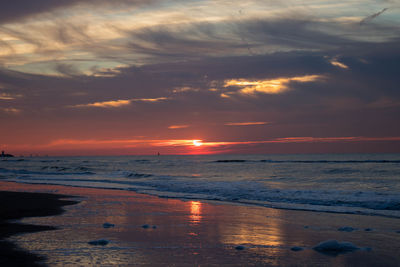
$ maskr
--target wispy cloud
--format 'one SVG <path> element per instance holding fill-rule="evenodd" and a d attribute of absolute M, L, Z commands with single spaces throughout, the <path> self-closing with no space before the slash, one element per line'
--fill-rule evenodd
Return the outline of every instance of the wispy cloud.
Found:
<path fill-rule="evenodd" d="M 112 147 L 116 148 L 121 147 L 136 147 L 157 146 L 155 147 L 164 146 L 193 146 L 193 140 L 181 139 L 147 139 L 110 139 L 102 140 L 90 139 L 86 140 L 72 139 L 59 139 L 53 141 L 43 147 L 61 147 L 59 146 L 95 147 L 99 146 L 106 147 Z"/>
<path fill-rule="evenodd" d="M 78 108 L 93 107 L 110 108 L 114 108 L 123 106 L 130 105 L 132 101 L 130 100 L 113 100 L 111 101 L 107 101 L 90 103 L 86 104 L 80 104 L 72 106 L 73 107 Z"/>
<path fill-rule="evenodd" d="M 0 11 L 0 22 L 14 22 L 19 20 L 23 20 L 32 16 L 39 14 L 47 13 L 52 12 L 56 13 L 57 10 L 62 9 L 67 9 L 74 6 L 78 8 L 82 8 L 82 6 L 86 6 L 92 9 L 98 8 L 102 6 L 106 8 L 111 8 L 120 7 L 124 8 L 133 7 L 137 7 L 143 5 L 150 4 L 156 2 L 156 0 L 114 0 L 111 6 L 110 1 L 104 0 L 59 0 L 55 1 L 51 0 L 40 0 L 33 2 L 29 0 L 19 0 L 17 1 L 12 1 L 2 6 L 2 8 Z"/>
<path fill-rule="evenodd" d="M 339 59 L 335 57 L 336 58 L 333 58 L 329 61 L 331 65 L 344 69 L 349 69 L 349 67 L 345 64 L 337 60 Z"/>
<path fill-rule="evenodd" d="M 22 110 L 21 109 L 13 108 L 1 108 L 0 110 L 1 110 L 6 113 L 11 114 L 18 114 L 22 112 Z"/>
<path fill-rule="evenodd" d="M 224 87 L 235 87 L 239 88 L 239 93 L 245 95 L 254 95 L 258 93 L 269 94 L 279 94 L 284 92 L 290 89 L 289 84 L 292 82 L 298 82 L 302 83 L 311 82 L 322 79 L 324 77 L 321 75 L 304 75 L 306 76 L 286 77 L 278 78 L 274 79 L 258 80 L 238 79 L 226 80 L 224 82 Z"/>
<path fill-rule="evenodd" d="M 22 96 L 20 95 L 14 95 L 6 93 L 0 93 L 0 100 L 12 100 L 17 99 L 15 98 Z"/>
<path fill-rule="evenodd" d="M 366 137 L 358 136 L 356 137 L 294 137 L 276 138 L 267 140 L 253 141 L 229 141 L 223 142 L 219 141 L 213 142 L 201 142 L 205 146 L 215 146 L 236 145 L 245 145 L 258 144 L 281 143 L 324 143 L 347 142 L 363 142 L 386 141 L 400 141 L 400 137 Z"/>
<path fill-rule="evenodd" d="M 172 92 L 175 93 L 190 92 L 190 91 L 195 92 L 201 91 L 200 90 L 199 88 L 195 88 L 187 86 L 182 86 L 184 87 L 178 87 L 174 88 Z"/>
<path fill-rule="evenodd" d="M 269 123 L 267 122 L 228 122 L 230 123 L 226 123 L 223 125 L 232 126 L 243 126 L 260 125 L 265 125 Z"/>
<path fill-rule="evenodd" d="M 50 147 L 65 146 L 65 145 L 72 146 L 112 146 L 116 147 L 121 146 L 123 147 L 136 146 L 193 146 L 193 139 L 153 139 L 149 140 L 143 139 L 118 139 L 102 140 L 90 139 L 86 140 L 68 139 L 58 139 L 44 146 Z M 266 140 L 250 141 L 212 141 L 196 140 L 201 142 L 203 146 L 215 146 L 238 145 L 263 144 L 274 143 L 320 143 L 343 142 L 353 142 L 388 141 L 400 141 L 400 136 L 396 137 L 367 137 L 358 136 L 354 137 L 294 137 L 274 138 Z"/>
<path fill-rule="evenodd" d="M 121 75 L 121 69 L 127 67 L 127 65 L 118 65 L 112 68 L 100 68 L 96 67 L 96 66 L 85 72 L 85 74 L 89 76 L 100 77 L 114 77 L 119 75 L 120 73 Z"/>
<path fill-rule="evenodd" d="M 360 21 L 360 25 L 366 24 L 367 23 L 371 21 L 383 13 L 387 10 L 389 9 L 387 8 L 385 8 L 380 11 L 371 15 L 366 17 Z"/>
<path fill-rule="evenodd" d="M 250 55 L 259 55 L 270 53 L 292 51 L 316 51 L 342 47 L 361 37 L 365 41 L 370 41 L 372 37 L 380 41 L 395 37 L 393 28 L 380 27 L 378 32 L 372 27 L 364 27 L 363 31 L 349 27 L 349 22 L 334 21 L 344 16 L 339 12 L 332 12 L 333 7 L 337 9 L 357 11 L 360 3 L 341 1 L 337 6 L 330 3 L 317 4 L 312 0 L 304 1 L 300 4 L 292 1 L 289 9 L 287 4 L 276 2 L 255 0 L 244 3 L 240 1 L 173 1 L 143 0 L 115 0 L 112 4 L 105 0 L 61 0 L 57 1 L 45 0 L 36 1 L 20 0 L 5 4 L 0 11 L 0 22 L 9 20 L 14 22 L 0 25 L 0 63 L 20 71 L 51 75 L 88 74 L 105 77 L 118 75 L 114 68 L 120 64 L 137 66 L 162 62 L 168 62 L 214 56 Z M 291 12 L 296 12 L 296 19 L 291 18 Z M 34 17 L 30 15 L 42 13 L 46 15 Z M 99 68 L 99 72 L 90 72 L 94 68 Z M 235 16 L 231 14 L 238 14 L 238 10 L 243 10 L 239 15 Z M 308 14 L 317 13 L 317 17 Z M 358 10 L 354 16 L 360 15 Z M 377 17 L 378 13 L 369 17 Z M 88 5 L 92 8 L 83 8 Z"/>
<path fill-rule="evenodd" d="M 172 125 L 167 128 L 169 129 L 181 129 L 190 127 L 190 125 Z"/>
<path fill-rule="evenodd" d="M 96 107 L 103 108 L 116 108 L 129 105 L 133 102 L 157 102 L 162 101 L 168 99 L 165 97 L 160 97 L 158 98 L 144 98 L 136 99 L 118 100 L 104 101 L 85 104 L 79 104 L 71 106 L 69 107 L 78 108 Z"/>
<path fill-rule="evenodd" d="M 166 97 L 161 97 L 157 98 L 147 98 L 135 99 L 131 99 L 131 101 L 136 102 L 156 102 L 163 101 L 169 99 Z"/>

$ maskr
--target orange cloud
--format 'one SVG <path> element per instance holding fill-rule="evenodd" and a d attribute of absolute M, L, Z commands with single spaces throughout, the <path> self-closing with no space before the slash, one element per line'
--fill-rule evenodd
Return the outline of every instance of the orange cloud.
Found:
<path fill-rule="evenodd" d="M 343 63 L 340 62 L 336 59 L 338 58 L 333 58 L 333 59 L 329 61 L 331 65 L 332 64 L 334 66 L 344 69 L 349 69 L 349 67 Z"/>
<path fill-rule="evenodd" d="M 94 103 L 84 104 L 74 105 L 73 107 L 79 108 L 88 107 L 95 107 L 108 108 L 112 108 L 124 106 L 131 104 L 131 100 L 115 100 L 111 101 L 95 102 Z"/>
<path fill-rule="evenodd" d="M 193 146 L 193 139 L 188 140 L 184 139 L 180 140 L 179 139 L 177 140 L 152 140 L 151 145 L 156 146 Z"/>
<path fill-rule="evenodd" d="M 70 146 L 104 146 L 102 147 L 111 146 L 117 147 L 120 146 L 126 147 L 141 146 L 184 146 L 193 145 L 193 139 L 187 140 L 174 139 L 162 140 L 157 140 L 149 139 L 151 140 L 139 139 L 122 139 L 100 140 L 91 139 L 87 140 L 65 139 L 59 139 L 48 143 L 50 144 L 44 145 L 47 147 Z"/>
<path fill-rule="evenodd" d="M 116 139 L 102 140 L 90 139 L 86 140 L 68 139 L 59 139 L 40 146 L 49 148 L 54 147 L 66 146 L 70 147 L 75 146 L 103 146 L 101 147 L 110 146 L 116 147 L 149 146 L 193 146 L 193 139 L 150 139 Z M 212 146 L 235 145 L 257 144 L 268 143 L 296 143 L 319 142 L 352 142 L 375 141 L 400 141 L 400 137 L 287 137 L 283 138 L 275 138 L 267 140 L 249 141 L 202 141 L 202 146 Z"/>
<path fill-rule="evenodd" d="M 157 102 L 169 99 L 166 97 L 160 97 L 158 98 L 147 98 L 135 99 L 131 99 L 132 102 Z"/>
<path fill-rule="evenodd" d="M 180 93 L 185 92 L 192 91 L 196 92 L 201 90 L 199 88 L 195 88 L 186 86 L 182 87 L 180 87 L 174 88 L 172 92 L 175 93 Z"/>
<path fill-rule="evenodd" d="M 172 125 L 167 128 L 169 129 L 181 129 L 190 127 L 190 125 Z"/>
<path fill-rule="evenodd" d="M 303 83 L 308 82 L 313 82 L 324 77 L 321 75 L 306 75 L 304 76 L 288 77 L 272 79 L 264 80 L 252 80 L 240 79 L 224 80 L 224 87 L 231 87 L 231 86 L 240 88 L 238 93 L 246 95 L 253 95 L 258 93 L 271 94 L 278 94 L 289 90 L 289 82 L 299 82 Z M 223 96 L 226 97 L 226 94 Z"/>
<path fill-rule="evenodd" d="M 69 107 L 78 108 L 96 107 L 105 108 L 115 108 L 123 106 L 129 105 L 133 102 L 156 102 L 168 99 L 165 97 L 160 97 L 158 98 L 145 98 L 137 99 L 119 100 L 105 101 L 101 102 L 97 102 L 85 104 L 80 104 L 71 106 Z"/>
<path fill-rule="evenodd" d="M 21 112 L 21 110 L 16 108 L 3 108 L 1 109 L 0 110 L 1 110 L 6 113 L 11 114 L 17 114 Z"/>
<path fill-rule="evenodd" d="M 202 142 L 203 146 L 212 146 L 233 145 L 242 145 L 257 144 L 280 143 L 309 143 L 311 142 L 316 143 L 339 142 L 358 142 L 381 141 L 400 141 L 400 137 L 286 137 L 284 138 L 276 138 L 268 140 L 252 141 L 241 141 L 225 142 L 221 141 L 211 142 Z"/>
<path fill-rule="evenodd" d="M 11 95 L 6 93 L 0 93 L 0 100 L 13 100 L 16 98 Z"/>
<path fill-rule="evenodd" d="M 228 122 L 230 123 L 226 123 L 223 125 L 232 126 L 242 126 L 259 125 L 264 125 L 269 123 L 267 122 L 239 122 L 233 123 L 235 122 Z"/>

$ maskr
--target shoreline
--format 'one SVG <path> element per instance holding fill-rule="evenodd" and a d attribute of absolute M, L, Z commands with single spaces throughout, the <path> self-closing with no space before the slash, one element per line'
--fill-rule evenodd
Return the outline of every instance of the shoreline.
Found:
<path fill-rule="evenodd" d="M 246 200 L 246 199 L 234 201 L 224 200 L 197 197 L 191 197 L 164 195 L 161 193 L 169 193 L 169 191 L 164 192 L 162 191 L 157 191 L 159 194 L 148 192 L 139 192 L 136 190 L 128 190 L 116 187 L 105 188 L 95 187 L 76 185 L 65 185 L 46 183 L 32 183 L 26 182 L 4 181 L 0 181 L 0 182 L 4 182 L 20 184 L 27 185 L 56 186 L 76 188 L 98 189 L 101 190 L 113 190 L 129 192 L 165 199 L 174 199 L 184 201 L 199 201 L 211 203 L 216 204 L 237 205 L 241 205 L 253 207 L 260 207 L 270 209 L 274 209 L 290 211 L 294 211 L 313 212 L 317 213 L 340 214 L 354 215 L 371 216 L 376 216 L 386 218 L 400 219 L 400 211 L 388 209 L 375 210 L 362 207 L 358 207 L 346 206 L 346 208 L 354 209 L 354 211 L 346 211 L 324 210 L 301 208 L 294 207 L 292 208 L 288 207 L 284 207 L 277 205 L 272 202 L 252 200 Z M 397 215 L 383 214 L 386 212 L 391 212 L 395 211 L 399 214 Z M 301 205 L 319 206 L 320 205 L 305 204 Z M 370 210 L 375 211 L 375 213 L 370 211 Z M 182 194 L 178 193 L 174 192 L 177 194 Z"/>
<path fill-rule="evenodd" d="M 167 199 L 125 190 L 117 190 L 44 185 L 21 184 L 10 182 L 0 181 L 0 190 L 40 192 L 82 197 L 84 199 L 77 205 L 67 206 L 68 211 L 58 216 L 44 217 L 34 217 L 23 219 L 23 223 L 46 225 L 60 230 L 14 236 L 10 239 L 27 250 L 48 257 L 47 264 L 56 265 L 61 263 L 80 264 L 95 264 L 148 265 L 161 266 L 166 263 L 192 266 L 193 264 L 206 265 L 221 264 L 257 266 L 323 265 L 328 266 L 372 266 L 384 263 L 388 266 L 397 266 L 400 256 L 396 256 L 400 245 L 399 219 L 351 214 L 335 214 L 305 211 L 281 210 L 245 204 L 236 205 L 228 202 Z M 331 256 L 317 252 L 312 248 L 319 243 L 330 239 L 352 242 L 361 249 L 355 252 Z M 108 244 L 101 246 L 89 244 L 102 239 L 107 240 Z M 353 232 L 338 231 L 342 227 L 353 227 Z M 291 251 L 292 247 L 300 247 L 302 251 Z M 113 224 L 111 228 L 102 227 L 106 223 Z M 68 256 L 58 254 L 60 250 L 65 251 Z M 81 254 L 90 255 L 90 260 Z M 53 240 L 64 240 L 54 244 Z"/>
<path fill-rule="evenodd" d="M 44 225 L 36 225 L 20 223 L 19 221 L 24 218 L 32 217 L 55 216 L 64 213 L 63 206 L 72 205 L 79 203 L 77 201 L 63 200 L 65 198 L 73 198 L 71 196 L 43 193 L 32 193 L 8 191 L 0 191 L 0 203 L 3 203 L 0 207 L 0 265 L 5 266 L 13 265 L 28 266 L 40 266 L 42 262 L 45 258 L 29 252 L 20 248 L 6 239 L 12 236 L 20 234 L 54 230 L 58 228 Z"/>

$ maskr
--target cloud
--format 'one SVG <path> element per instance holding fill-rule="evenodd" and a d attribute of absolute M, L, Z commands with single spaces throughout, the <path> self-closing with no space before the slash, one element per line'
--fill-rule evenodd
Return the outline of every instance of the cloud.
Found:
<path fill-rule="evenodd" d="M 359 142 L 380 141 L 400 141 L 400 137 L 370 137 L 357 136 L 353 137 L 294 137 L 278 138 L 270 142 L 285 143 L 299 143 L 320 142 Z"/>
<path fill-rule="evenodd" d="M 279 11 L 278 13 L 262 7 L 271 6 L 271 2 L 254 1 L 245 5 L 240 3 L 230 4 L 226 1 L 206 1 L 207 5 L 200 5 L 196 2 L 177 2 L 173 1 L 158 5 L 158 1 L 140 1 L 116 0 L 111 4 L 104 0 L 96 1 L 83 0 L 59 1 L 39 0 L 37 4 L 32 2 L 17 0 L 21 6 L 26 2 L 28 11 L 31 5 L 36 8 L 43 6 L 44 10 L 62 10 L 58 13 L 47 13 L 39 19 L 18 20 L 11 24 L 0 25 L 0 63 L 12 69 L 29 73 L 71 76 L 81 75 L 114 76 L 120 74 L 112 71 L 118 66 L 137 66 L 192 60 L 199 60 L 210 57 L 257 56 L 279 52 L 298 51 L 330 51 L 369 42 L 382 42 L 398 36 L 396 28 L 390 24 L 380 25 L 369 25 L 361 29 L 350 23 L 334 21 L 331 14 L 326 10 L 317 17 L 308 15 L 297 3 L 293 9 L 298 11 L 294 20 L 290 10 L 281 4 L 273 4 Z M 237 12 L 236 6 L 246 6 L 245 15 L 232 16 L 232 11 Z M 147 4 L 154 4 L 150 8 L 136 9 Z M 97 7 L 82 8 L 89 4 Z M 16 4 L 10 2 L 10 8 Z M 354 3 L 348 5 L 352 7 Z"/>
<path fill-rule="evenodd" d="M 104 146 L 119 147 L 142 146 L 193 146 L 193 139 L 108 139 L 104 140 L 90 139 L 85 140 L 75 139 L 59 139 L 42 146 L 45 147 L 72 146 Z M 296 137 L 272 138 L 268 140 L 250 141 L 214 141 L 196 140 L 202 142 L 202 146 L 208 147 L 244 145 L 278 143 L 313 143 L 358 142 L 369 142 L 392 141 L 400 141 L 400 137 L 397 136 L 393 137 L 370 137 L 357 136 L 353 137 Z"/>
<path fill-rule="evenodd" d="M 138 99 L 118 100 L 106 101 L 90 103 L 86 104 L 79 104 L 71 106 L 69 107 L 78 108 L 96 107 L 105 108 L 116 108 L 129 105 L 133 102 L 157 102 L 162 101 L 168 99 L 165 97 L 161 97 L 157 98 L 144 98 Z"/>
<path fill-rule="evenodd" d="M 160 97 L 158 98 L 145 98 L 137 99 L 133 99 L 130 101 L 139 102 L 157 102 L 169 99 L 166 97 Z"/>
<path fill-rule="evenodd" d="M 199 88 L 195 88 L 188 86 L 184 86 L 182 87 L 178 87 L 174 88 L 172 92 L 175 93 L 190 92 L 196 92 L 201 90 Z"/>
<path fill-rule="evenodd" d="M 119 65 L 113 68 L 100 68 L 96 66 L 92 67 L 88 75 L 96 77 L 115 77 L 119 75 L 121 73 L 122 69 L 128 67 L 127 65 Z"/>
<path fill-rule="evenodd" d="M 321 75 L 304 75 L 306 76 L 288 77 L 281 78 L 262 80 L 254 80 L 240 79 L 224 80 L 224 87 L 235 87 L 239 88 L 238 93 L 245 95 L 254 95 L 258 93 L 269 94 L 279 94 L 284 92 L 290 89 L 289 84 L 292 82 L 297 82 L 301 83 L 312 82 L 318 80 L 320 80 L 324 77 Z"/>
<path fill-rule="evenodd" d="M 400 137 L 357 137 L 331 137 L 327 138 L 309 137 L 299 137 L 273 138 L 265 140 L 251 141 L 208 141 L 196 139 L 145 139 L 141 138 L 113 139 L 57 139 L 49 143 L 39 144 L 30 144 L 8 145 L 8 150 L 19 151 L 19 153 L 30 153 L 26 151 L 35 151 L 35 153 L 79 155 L 84 151 L 88 155 L 97 155 L 99 151 L 117 155 L 121 153 L 126 154 L 156 154 L 157 150 L 164 154 L 209 154 L 246 151 L 252 151 L 251 148 L 261 148 L 257 152 L 261 152 L 267 148 L 274 148 L 277 144 L 280 147 L 295 147 L 305 143 L 309 147 L 317 145 L 335 147 L 340 145 L 348 147 L 350 146 L 354 147 L 360 144 L 364 147 L 370 143 L 375 144 L 382 142 L 379 146 L 393 142 L 400 142 Z"/>
<path fill-rule="evenodd" d="M 0 68 L 0 82 L 4 93 L 25 95 L 12 101 L 2 101 L 24 110 L 23 116 L 10 116 L 2 112 L 2 124 L 7 125 L 13 133 L 30 131 L 34 140 L 47 140 L 57 137 L 84 138 L 123 138 L 131 134 L 147 136 L 148 138 L 222 140 L 264 140 L 265 136 L 276 138 L 283 136 L 309 136 L 316 133 L 321 136 L 392 136 L 399 132 L 399 110 L 400 94 L 398 87 L 399 40 L 395 39 L 388 42 L 370 44 L 362 42 L 345 45 L 339 49 L 310 51 L 293 51 L 277 52 L 254 56 L 246 55 L 212 56 L 202 55 L 197 59 L 178 60 L 118 68 L 118 74 L 108 77 L 77 75 L 66 77 L 50 77 L 46 75 L 32 75 Z M 256 92 L 257 97 L 248 97 L 240 92 L 242 88 L 256 85 L 224 87 L 225 81 L 234 80 L 251 82 L 276 80 L 284 77 L 283 84 L 289 88 L 285 93 L 271 94 Z M 153 105 L 139 102 L 132 109 L 134 102 L 117 107 L 101 107 L 91 106 L 84 108 L 85 104 L 90 104 L 121 100 L 130 101 L 134 99 L 156 99 L 159 96 L 169 96 L 168 101 Z M 223 126 L 227 122 L 246 122 L 253 121 L 274 121 L 267 127 L 257 127 L 257 131 L 249 131 L 250 127 Z M 311 82 L 287 81 L 294 77 L 303 77 L 311 74 L 323 76 L 323 79 Z M 338 55 L 352 71 L 344 71 L 333 65 L 328 61 Z M 167 126 L 188 122 L 192 127 L 182 130 L 166 130 Z M 24 142 L 25 137 L 11 136 L 2 136 L 3 142 Z M 173 94 L 174 88 L 199 88 L 179 93 Z M 231 97 L 226 99 L 220 97 L 221 92 Z M 63 108 L 81 104 L 81 108 Z M 379 99 L 389 99 L 392 101 L 379 101 Z M 42 129 L 54 129 L 49 132 Z M 209 91 L 210 87 L 218 90 Z"/>
<path fill-rule="evenodd" d="M 1 110 L 6 113 L 11 114 L 18 114 L 22 112 L 22 110 L 21 109 L 13 108 L 1 108 L 0 110 Z"/>
<path fill-rule="evenodd" d="M 230 126 L 244 126 L 261 125 L 265 125 L 269 123 L 267 122 L 228 122 L 230 123 L 226 123 L 223 125 Z"/>
<path fill-rule="evenodd" d="M 387 10 L 389 9 L 387 8 L 383 8 L 382 10 L 378 12 L 366 17 L 360 21 L 360 25 L 364 25 L 364 24 L 368 23 L 380 15 Z"/>
<path fill-rule="evenodd" d="M 147 4 L 154 3 L 154 0 L 113 0 L 112 5 L 106 0 L 59 0 L 55 1 L 51 0 L 37 0 L 33 1 L 27 0 L 13 0 L 3 4 L 0 10 L 0 23 L 8 22 L 9 23 L 28 18 L 32 16 L 40 14 L 49 12 L 53 12 L 58 9 L 67 8 L 75 6 L 89 5 L 93 7 L 106 6 L 110 7 L 121 6 L 139 6 Z"/>
<path fill-rule="evenodd" d="M 193 146 L 193 140 L 179 139 L 164 139 L 166 140 L 160 139 L 110 139 L 102 140 L 90 139 L 86 140 L 74 139 L 59 139 L 51 142 L 43 146 L 46 147 L 71 146 L 100 146 L 123 147 L 146 146 Z"/>
<path fill-rule="evenodd" d="M 92 107 L 111 108 L 119 107 L 123 106 L 130 105 L 132 101 L 130 100 L 112 100 L 114 101 L 109 101 L 97 102 L 85 104 L 80 104 L 72 106 L 73 107 L 77 108 Z"/>
<path fill-rule="evenodd" d="M 6 93 L 0 93 L 0 100 L 14 100 L 19 97 L 22 97 L 22 95 L 16 94 L 18 95 Z"/>
<path fill-rule="evenodd" d="M 190 125 L 172 125 L 167 128 L 169 129 L 182 129 L 190 127 Z"/>
<path fill-rule="evenodd" d="M 329 62 L 334 66 L 344 69 L 349 69 L 349 67 L 345 64 L 339 61 L 338 60 L 336 57 L 332 59 Z"/>
<path fill-rule="evenodd" d="M 250 145 L 255 144 L 288 143 L 326 143 L 349 142 L 370 142 L 393 141 L 400 141 L 400 137 L 362 137 L 358 136 L 356 137 L 293 137 L 277 138 L 268 140 L 254 141 L 225 141 L 227 142 L 219 141 L 211 142 L 203 141 L 201 145 L 208 146 L 223 146 Z"/>

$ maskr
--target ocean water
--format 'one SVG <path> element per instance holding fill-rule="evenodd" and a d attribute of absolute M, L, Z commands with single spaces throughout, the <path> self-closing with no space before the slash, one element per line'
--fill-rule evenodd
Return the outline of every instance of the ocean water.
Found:
<path fill-rule="evenodd" d="M 346 213 L 353 213 L 382 216 L 400 217 L 400 154 L 322 154 L 318 155 L 212 155 L 190 156 L 135 156 L 101 157 L 42 157 L 8 158 L 0 160 L 0 179 L 22 183 L 34 183 L 128 190 L 165 197 L 188 199 L 211 200 L 259 205 L 276 208 Z"/>

